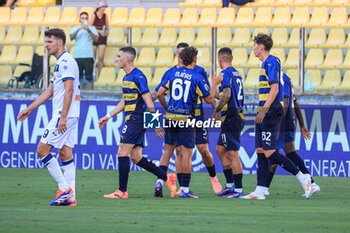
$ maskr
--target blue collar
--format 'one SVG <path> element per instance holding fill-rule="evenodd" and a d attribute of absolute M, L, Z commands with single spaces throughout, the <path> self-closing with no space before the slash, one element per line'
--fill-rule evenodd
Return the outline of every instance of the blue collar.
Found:
<path fill-rule="evenodd" d="M 57 60 L 65 53 L 67 52 L 65 50 L 57 59 Z"/>

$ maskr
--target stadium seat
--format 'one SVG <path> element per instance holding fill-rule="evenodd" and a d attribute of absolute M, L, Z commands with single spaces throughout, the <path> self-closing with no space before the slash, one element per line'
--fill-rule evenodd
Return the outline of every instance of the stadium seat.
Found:
<path fill-rule="evenodd" d="M 260 61 L 258 57 L 257 58 L 252 50 L 251 52 L 248 59 L 247 63 L 244 63 L 239 65 L 240 67 L 249 68 L 257 68 L 261 67 L 262 62 Z"/>
<path fill-rule="evenodd" d="M 15 62 L 16 65 L 20 64 L 20 63 L 32 65 L 32 62 L 34 51 L 32 46 L 21 46 L 19 49 Z"/>
<path fill-rule="evenodd" d="M 13 73 L 13 77 L 20 77 L 22 73 L 29 71 L 30 71 L 30 67 L 28 66 L 21 65 L 17 65 Z"/>
<path fill-rule="evenodd" d="M 0 42 L 2 44 L 12 45 L 15 44 L 19 44 L 22 38 L 22 27 L 20 26 L 10 26 L 8 29 L 6 36 L 4 41 Z"/>
<path fill-rule="evenodd" d="M 195 25 L 198 27 L 207 27 L 213 25 L 217 20 L 217 12 L 216 8 L 204 8 L 201 13 L 198 23 Z"/>
<path fill-rule="evenodd" d="M 286 75 L 291 79 L 294 90 L 299 90 L 299 70 L 297 69 L 288 69 Z"/>
<path fill-rule="evenodd" d="M 245 44 L 250 43 L 251 38 L 250 29 L 248 28 L 237 28 L 233 35 L 233 38 L 231 42 L 226 45 L 226 46 L 233 47 L 241 47 Z"/>
<path fill-rule="evenodd" d="M 71 48 L 69 52 L 73 57 L 74 55 L 74 47 L 71 47 Z"/>
<path fill-rule="evenodd" d="M 12 66 L 8 65 L 4 65 L 6 66 L 1 66 L 0 69 L 0 84 L 1 86 L 5 86 L 9 83 L 8 82 L 12 77 Z"/>
<path fill-rule="evenodd" d="M 139 56 L 135 63 L 135 66 L 138 67 L 142 67 L 151 66 L 149 65 L 154 64 L 156 56 L 156 53 L 154 48 L 142 48 L 140 52 Z"/>
<path fill-rule="evenodd" d="M 325 29 L 321 28 L 313 28 L 311 31 L 307 41 L 305 45 L 306 48 L 318 48 L 319 46 L 319 45 L 327 43 L 326 42 L 326 34 Z"/>
<path fill-rule="evenodd" d="M 77 8 L 75 7 L 65 7 L 63 10 L 62 15 L 59 22 L 58 21 L 58 25 L 62 26 L 67 25 L 75 25 L 73 24 L 77 21 L 78 13 Z"/>
<path fill-rule="evenodd" d="M 142 37 L 141 28 L 132 27 L 132 44 L 134 44 L 138 43 L 141 39 Z"/>
<path fill-rule="evenodd" d="M 17 0 L 16 3 L 17 6 L 22 7 L 27 7 L 31 6 L 31 4 L 35 3 L 36 0 Z"/>
<path fill-rule="evenodd" d="M 45 14 L 44 19 L 42 23 L 39 23 L 39 25 L 47 25 L 45 26 L 57 25 L 60 20 L 61 16 L 61 9 L 58 7 L 48 7 Z"/>
<path fill-rule="evenodd" d="M 262 69 L 249 69 L 247 76 L 244 83 L 244 89 L 254 89 L 258 88 L 259 84 L 259 78 L 261 70 Z"/>
<path fill-rule="evenodd" d="M 323 49 L 310 49 L 306 57 L 305 62 L 305 68 L 308 69 L 315 68 L 323 63 L 324 59 Z"/>
<path fill-rule="evenodd" d="M 172 46 L 176 43 L 177 39 L 177 33 L 175 28 L 164 28 L 162 31 L 160 38 L 158 42 L 158 44 L 152 46 Z"/>
<path fill-rule="evenodd" d="M 156 87 L 159 85 L 164 74 L 168 69 L 169 68 L 157 68 L 155 71 L 154 76 L 151 82 L 149 82 L 149 87 L 155 88 Z"/>
<path fill-rule="evenodd" d="M 125 25 L 128 19 L 128 8 L 124 7 L 120 8 L 115 8 L 113 12 L 112 16 L 109 22 L 112 27 L 116 26 L 118 27 L 122 25 Z"/>
<path fill-rule="evenodd" d="M 284 64 L 284 68 L 297 68 L 299 63 L 299 50 L 294 48 L 295 49 L 290 49 L 285 63 Z"/>
<path fill-rule="evenodd" d="M 65 26 L 60 28 L 65 32 L 66 36 L 66 46 L 74 46 L 75 40 L 72 41 L 70 38 L 70 36 L 68 36 L 71 30 L 71 27 Z"/>
<path fill-rule="evenodd" d="M 124 70 L 123 69 L 119 69 L 117 77 L 115 81 L 115 85 L 119 87 L 123 87 L 122 86 L 123 77 L 126 75 Z"/>
<path fill-rule="evenodd" d="M 343 64 L 337 67 L 337 68 L 342 69 L 350 69 L 350 50 L 348 50 L 346 56 L 345 56 Z"/>
<path fill-rule="evenodd" d="M 180 32 L 177 40 L 176 43 L 175 43 L 170 46 L 175 47 L 176 47 L 178 43 L 183 42 L 187 42 L 185 43 L 192 44 L 194 42 L 195 38 L 195 32 L 193 28 L 182 28 Z"/>
<path fill-rule="evenodd" d="M 282 68 L 286 60 L 285 50 L 282 48 L 273 48 L 269 51 L 271 52 L 269 53 L 279 58 L 282 66 Z"/>
<path fill-rule="evenodd" d="M 125 25 L 121 24 L 120 26 L 128 26 L 132 27 L 134 26 L 138 26 L 145 22 L 146 15 L 146 11 L 145 8 L 137 7 L 131 9 L 129 17 Z"/>
<path fill-rule="evenodd" d="M 97 87 L 113 87 L 117 86 L 116 82 L 115 81 L 116 77 L 115 68 L 111 67 L 103 67 L 101 71 L 98 80 L 94 82 L 94 86 Z"/>
<path fill-rule="evenodd" d="M 248 56 L 247 49 L 245 48 L 234 48 L 232 52 L 233 59 L 232 64 L 235 67 L 240 67 L 244 64 L 246 64 L 248 60 Z"/>
<path fill-rule="evenodd" d="M 329 49 L 327 53 L 324 61 L 322 65 L 317 66 L 317 68 L 322 69 L 335 69 L 339 66 L 343 64 L 343 54 L 341 49 Z"/>
<path fill-rule="evenodd" d="M 150 64 L 151 67 L 163 67 L 170 66 L 172 63 L 174 59 L 174 53 L 172 48 L 160 48 L 157 55 L 156 59 L 154 63 Z"/>
<path fill-rule="evenodd" d="M 177 26 L 181 19 L 181 12 L 179 8 L 168 8 L 166 12 L 162 23 L 156 26 L 164 27 L 168 27 Z"/>
<path fill-rule="evenodd" d="M 320 27 L 318 26 L 326 25 L 329 19 L 329 15 L 328 10 L 326 7 L 321 7 L 323 8 L 314 8 L 310 21 L 306 24 L 306 26 L 311 27 Z"/>
<path fill-rule="evenodd" d="M 312 2 L 307 4 L 308 7 L 321 7 L 325 6 L 331 2 L 331 0 L 313 0 Z"/>
<path fill-rule="evenodd" d="M 254 18 L 254 13 L 253 8 L 247 7 L 241 7 L 243 8 L 239 8 L 235 22 L 234 22 L 229 26 L 233 26 L 237 27 L 242 26 L 246 26 L 253 22 Z"/>
<path fill-rule="evenodd" d="M 277 0 L 271 4 L 271 6 L 278 7 L 283 7 L 293 4 L 294 0 Z"/>
<path fill-rule="evenodd" d="M 44 40 L 45 30 L 42 30 L 39 35 L 39 36 L 38 40 L 33 43 L 35 45 L 41 45 L 41 47 L 44 43 Z"/>
<path fill-rule="evenodd" d="M 23 36 L 19 44 L 26 45 L 33 45 L 37 43 L 39 38 L 39 27 L 35 26 L 27 26 L 24 31 Z M 43 42 L 44 41 L 41 41 L 41 45 Z"/>
<path fill-rule="evenodd" d="M 259 7 L 257 11 L 254 18 L 253 22 L 250 23 L 249 26 L 254 27 L 260 27 L 269 25 L 272 20 L 273 16 L 272 15 L 272 8 L 268 7 Z"/>
<path fill-rule="evenodd" d="M 27 19 L 27 8 L 25 7 L 16 7 L 12 12 L 11 17 L 10 21 L 9 19 L 8 25 L 23 25 L 24 23 Z"/>
<path fill-rule="evenodd" d="M 205 0 L 186 0 L 185 2 L 181 2 L 179 3 L 179 7 L 186 8 L 186 7 L 190 8 L 192 7 L 196 7 L 200 6 L 203 2 Z"/>
<path fill-rule="evenodd" d="M 42 7 L 32 7 L 29 12 L 27 20 L 22 24 L 25 25 L 37 25 L 41 23 L 43 21 L 44 17 L 44 8 Z"/>
<path fill-rule="evenodd" d="M 4 41 L 6 34 L 5 27 L 4 26 L 0 26 L 0 41 Z"/>
<path fill-rule="evenodd" d="M 294 28 L 291 33 L 288 41 L 286 44 L 282 44 L 281 47 L 294 48 L 300 47 L 299 46 L 299 28 Z M 306 37 L 305 35 L 305 43 L 306 41 L 307 35 Z"/>
<path fill-rule="evenodd" d="M 190 27 L 194 25 L 198 22 L 199 17 L 198 10 L 197 8 L 186 8 L 184 11 L 181 19 L 177 26 L 184 27 Z"/>
<path fill-rule="evenodd" d="M 232 29 L 230 28 L 218 28 L 217 31 L 217 46 L 220 47 L 226 46 L 228 44 L 232 41 Z"/>
<path fill-rule="evenodd" d="M 202 4 L 200 4 L 200 7 L 210 7 L 215 8 L 215 7 L 219 8 L 222 7 L 222 0 L 204 0 Z"/>
<path fill-rule="evenodd" d="M 245 46 L 243 47 L 253 47 L 254 45 L 253 41 L 256 35 L 259 35 L 257 34 L 262 33 L 270 35 L 269 30 L 268 28 L 256 28 L 252 35 L 251 40 L 243 45 Z"/>
<path fill-rule="evenodd" d="M 328 7 L 343 7 L 349 4 L 349 0 L 333 0 L 329 3 L 325 5 Z"/>
<path fill-rule="evenodd" d="M 10 20 L 11 15 L 11 11 L 9 7 L 0 7 L 0 25 L 8 25 L 9 20 Z"/>
<path fill-rule="evenodd" d="M 288 26 L 293 27 L 298 27 L 306 25 L 309 22 L 310 18 L 310 12 L 309 8 L 304 7 L 302 8 L 296 8 L 294 11 L 291 21 L 288 25 Z"/>
<path fill-rule="evenodd" d="M 148 67 L 142 67 L 141 66 L 140 71 L 146 76 L 147 80 L 148 83 L 152 81 L 153 76 L 152 73 L 152 69 Z"/>
<path fill-rule="evenodd" d="M 211 65 L 210 53 L 210 49 L 208 48 L 198 48 L 197 63 L 200 66 L 207 68 L 209 68 Z"/>
<path fill-rule="evenodd" d="M 348 20 L 348 16 L 347 9 L 342 7 L 343 8 L 334 8 L 331 14 L 329 21 L 327 22 L 326 26 L 330 27 L 340 27 L 345 24 Z M 325 25 L 321 25 L 324 26 L 325 26 Z"/>
<path fill-rule="evenodd" d="M 80 13 L 85 12 L 87 12 L 90 18 L 94 13 L 95 9 L 92 7 L 82 7 L 79 11 L 78 19 L 79 19 Z"/>
<path fill-rule="evenodd" d="M 275 4 L 275 0 L 257 0 L 251 3 L 247 3 L 250 4 L 246 6 L 253 7 L 266 7 L 271 6 Z"/>
<path fill-rule="evenodd" d="M 310 2 L 311 4 L 312 0 L 293 0 L 295 1 L 289 4 L 287 4 L 291 7 L 298 7 L 307 6 Z"/>
<path fill-rule="evenodd" d="M 315 87 L 315 90 L 322 91 L 327 91 L 332 90 L 335 88 L 333 87 L 339 86 L 341 82 L 341 78 L 340 71 L 338 70 L 327 70 L 322 81 L 321 85 Z"/>
<path fill-rule="evenodd" d="M 200 28 L 197 34 L 197 36 L 194 42 L 194 46 L 199 47 L 210 47 L 211 45 L 211 28 Z"/>
<path fill-rule="evenodd" d="M 245 75 L 244 68 L 236 68 L 236 69 L 240 74 L 243 80 L 243 83 L 245 79 Z"/>
<path fill-rule="evenodd" d="M 114 47 L 107 47 L 104 55 L 104 66 L 114 66 L 115 62 L 116 55 L 118 54 L 118 48 Z"/>
<path fill-rule="evenodd" d="M 273 42 L 273 46 L 276 47 L 282 47 L 282 46 L 287 44 L 289 37 L 287 28 L 275 28 L 273 31 L 272 36 Z"/>
<path fill-rule="evenodd" d="M 33 7 L 44 7 L 48 5 L 56 5 L 56 0 L 36 0 L 35 2 L 30 4 Z"/>
<path fill-rule="evenodd" d="M 125 46 L 126 44 L 125 28 L 121 27 L 111 27 L 109 33 L 109 35 L 107 39 L 107 44 L 110 46 Z"/>
<path fill-rule="evenodd" d="M 322 78 L 321 71 L 317 69 L 318 70 L 311 69 L 313 70 L 307 70 L 306 75 L 306 77 L 310 77 L 305 79 L 304 78 L 304 82 L 311 81 L 308 79 L 312 79 L 313 87 L 314 89 L 320 85 L 321 83 Z"/>
<path fill-rule="evenodd" d="M 343 79 L 340 85 L 333 87 L 336 89 L 334 90 L 341 91 L 350 91 L 350 70 L 349 70 L 347 71 L 346 71 L 343 77 Z"/>
<path fill-rule="evenodd" d="M 319 48 L 337 48 L 344 44 L 345 40 L 345 32 L 343 28 L 333 28 L 335 29 L 331 29 L 328 35 L 328 36 L 327 40 L 325 44 L 320 44 Z"/>
<path fill-rule="evenodd" d="M 35 51 L 35 54 L 36 52 L 39 56 L 43 56 L 44 52 L 44 50 L 43 46 L 38 46 Z M 57 60 L 55 56 L 52 55 L 49 57 L 50 63 L 49 65 L 51 66 L 55 66 L 57 62 Z"/>
<path fill-rule="evenodd" d="M 140 25 L 143 26 L 148 26 L 155 27 L 157 25 L 161 24 L 163 20 L 163 9 L 161 8 L 150 8 L 148 11 L 146 18 L 146 19 L 143 24 L 142 22 Z"/>
<path fill-rule="evenodd" d="M 146 28 L 142 36 L 140 41 L 139 42 L 134 44 L 135 46 L 144 47 L 149 47 L 153 46 L 153 45 L 158 43 L 159 37 L 159 33 L 158 28 Z"/>
<path fill-rule="evenodd" d="M 339 47 L 345 49 L 349 49 L 350 47 L 350 32 L 348 32 L 347 38 L 345 42 L 343 44 L 339 45 Z"/>
<path fill-rule="evenodd" d="M 279 27 L 284 26 L 290 23 L 291 19 L 291 12 L 289 7 L 280 7 L 276 9 L 274 16 L 270 24 L 268 25 L 275 26 Z"/>
<path fill-rule="evenodd" d="M 225 27 L 230 26 L 234 23 L 236 14 L 234 8 L 222 8 L 220 11 L 217 21 L 213 24 L 213 26 L 218 27 Z"/>

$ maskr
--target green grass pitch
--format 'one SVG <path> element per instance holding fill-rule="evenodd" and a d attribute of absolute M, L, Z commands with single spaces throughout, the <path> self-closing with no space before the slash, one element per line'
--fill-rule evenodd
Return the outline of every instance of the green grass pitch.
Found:
<path fill-rule="evenodd" d="M 50 207 L 49 202 L 55 197 L 56 185 L 46 169 L 30 169 L 0 168 L 0 232 L 103 232 L 154 232 L 175 232 L 179 233 L 188 232 L 253 232 L 257 233 L 264 232 L 350 232 L 350 178 L 315 177 L 316 182 L 320 185 L 322 192 L 315 194 L 309 201 L 300 196 L 303 192 L 296 179 L 291 176 L 275 176 L 270 191 L 271 195 L 265 201 L 233 199 L 224 199 L 216 196 L 212 191 L 207 173 L 192 173 L 191 189 L 202 198 L 198 199 L 171 199 L 167 189 L 164 198 L 153 198 L 155 177 L 147 172 L 131 172 L 128 185 L 129 199 L 124 200 L 116 199 L 104 199 L 103 194 L 114 192 L 117 186 L 117 171 L 87 170 L 77 170 L 77 207 Z M 256 183 L 256 175 L 244 175 L 243 182 L 245 192 L 253 191 Z M 219 180 L 224 184 L 224 178 L 222 174 L 218 174 Z"/>

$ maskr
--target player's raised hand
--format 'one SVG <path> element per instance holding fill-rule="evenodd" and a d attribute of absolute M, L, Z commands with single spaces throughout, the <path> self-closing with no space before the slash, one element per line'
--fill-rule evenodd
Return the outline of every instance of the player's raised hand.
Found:
<path fill-rule="evenodd" d="M 303 137 L 308 140 L 311 139 L 311 134 L 305 126 L 301 128 L 301 132 Z"/>
<path fill-rule="evenodd" d="M 27 108 L 23 110 L 18 114 L 17 119 L 17 120 L 22 121 L 23 121 L 30 115 L 31 111 L 32 110 L 30 110 Z"/>
<path fill-rule="evenodd" d="M 163 138 L 165 134 L 165 130 L 164 132 L 163 128 L 158 128 L 160 129 L 155 129 L 156 135 L 161 138 Z"/>
<path fill-rule="evenodd" d="M 67 118 L 60 118 L 58 125 L 58 128 L 57 129 L 59 134 L 63 134 L 67 129 Z"/>
<path fill-rule="evenodd" d="M 99 128 L 102 129 L 103 129 L 104 125 L 108 122 L 109 118 L 108 119 L 105 115 L 104 117 L 100 118 L 98 124 L 99 124 Z"/>

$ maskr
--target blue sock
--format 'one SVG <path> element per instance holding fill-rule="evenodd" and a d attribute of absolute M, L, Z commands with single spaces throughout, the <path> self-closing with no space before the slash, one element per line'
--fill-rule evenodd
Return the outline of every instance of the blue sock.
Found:
<path fill-rule="evenodd" d="M 268 171 L 268 160 L 265 156 L 264 153 L 257 153 L 258 159 L 257 176 L 257 185 L 259 186 L 263 186 L 265 185 L 265 181 Z"/>
<path fill-rule="evenodd" d="M 163 165 L 160 165 L 159 168 L 166 173 L 167 173 L 168 167 Z M 159 179 L 163 179 L 161 177 L 157 177 Z"/>
<path fill-rule="evenodd" d="M 216 175 L 215 165 L 214 165 L 210 167 L 206 167 L 208 171 L 210 177 L 215 177 Z"/>
<path fill-rule="evenodd" d="M 191 177 L 191 173 L 182 173 L 181 182 L 183 184 L 179 186 L 185 187 L 189 187 L 189 185 Z"/>
<path fill-rule="evenodd" d="M 146 159 L 145 157 L 142 157 L 140 161 L 136 164 L 139 166 L 152 173 L 158 177 L 158 178 L 163 180 L 165 181 L 167 180 L 167 176 L 166 172 L 165 172 L 160 168 L 155 165 L 150 159 Z"/>
<path fill-rule="evenodd" d="M 123 192 L 126 192 L 127 190 L 128 177 L 130 169 L 130 161 L 129 157 L 118 157 L 119 176 L 119 190 Z"/>
<path fill-rule="evenodd" d="M 233 182 L 233 178 L 232 169 L 230 168 L 228 169 L 224 169 L 223 172 L 225 176 L 226 180 L 227 185 L 228 184 L 232 184 Z"/>
<path fill-rule="evenodd" d="M 276 150 L 270 157 L 269 159 L 273 162 L 281 166 L 282 168 L 291 173 L 294 175 L 296 175 L 299 171 L 299 170 L 290 159 L 286 157 L 281 154 Z"/>
<path fill-rule="evenodd" d="M 243 174 L 241 173 L 237 174 L 233 174 L 233 177 L 235 188 L 241 189 L 242 187 L 242 180 Z"/>
<path fill-rule="evenodd" d="M 181 188 L 182 184 L 182 177 L 183 173 L 177 173 L 177 179 L 180 186 Z"/>
<path fill-rule="evenodd" d="M 269 187 L 271 183 L 275 173 L 273 172 L 271 172 L 270 168 L 273 164 L 270 160 L 269 162 L 267 176 L 266 175 L 265 183 L 264 187 L 270 188 Z"/>
<path fill-rule="evenodd" d="M 285 155 L 297 166 L 297 168 L 304 174 L 310 174 L 306 167 L 305 166 L 303 159 L 294 151 L 292 152 L 291 152 Z"/>

